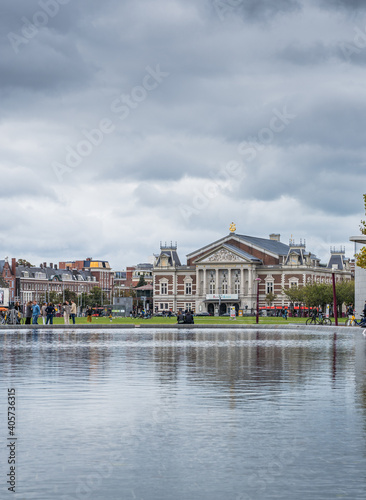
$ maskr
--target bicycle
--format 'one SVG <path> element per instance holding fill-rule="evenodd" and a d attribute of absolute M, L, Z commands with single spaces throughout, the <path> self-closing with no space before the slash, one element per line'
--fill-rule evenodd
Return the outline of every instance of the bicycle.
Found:
<path fill-rule="evenodd" d="M 329 326 L 332 325 L 331 319 L 326 317 L 325 317 L 320 313 L 318 316 L 314 315 L 307 319 L 306 324 L 307 325 L 325 325 Z"/>
<path fill-rule="evenodd" d="M 366 317 L 364 316 L 361 317 L 359 321 L 357 321 L 354 314 L 352 316 L 346 320 L 345 325 L 348 326 L 355 326 L 366 327 Z"/>

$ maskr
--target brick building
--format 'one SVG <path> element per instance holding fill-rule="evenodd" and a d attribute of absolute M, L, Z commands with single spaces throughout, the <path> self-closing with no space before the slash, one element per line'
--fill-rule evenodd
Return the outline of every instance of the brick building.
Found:
<path fill-rule="evenodd" d="M 75 261 L 59 262 L 59 270 L 80 271 L 89 271 L 91 275 L 95 280 L 99 284 L 94 284 L 94 286 L 99 286 L 107 295 L 111 304 L 112 302 L 114 281 L 114 275 L 108 261 L 98 260 L 93 260 L 92 258 L 88 258 L 84 260 Z"/>
<path fill-rule="evenodd" d="M 187 265 L 181 265 L 176 245 L 161 245 L 160 254 L 156 256 L 154 267 L 154 311 L 191 309 L 197 313 L 202 312 L 225 314 L 232 305 L 238 310 L 253 311 L 256 307 L 257 284 L 259 279 L 259 307 L 266 307 L 266 295 L 272 292 L 276 296 L 273 307 L 289 306 L 289 300 L 283 293 L 283 288 L 305 285 L 309 283 L 330 283 L 334 271 L 337 281 L 351 279 L 350 261 L 345 256 L 344 248 L 337 250 L 332 248 L 328 264 L 321 264 L 319 259 L 312 253 L 306 250 L 305 241 L 296 242 L 290 239 L 289 246 L 281 242 L 279 234 L 272 234 L 268 239 L 232 233 L 187 255 Z"/>

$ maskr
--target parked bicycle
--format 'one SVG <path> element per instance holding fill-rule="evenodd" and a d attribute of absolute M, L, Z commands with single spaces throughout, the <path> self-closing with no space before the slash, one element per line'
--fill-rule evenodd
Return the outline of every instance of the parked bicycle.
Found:
<path fill-rule="evenodd" d="M 354 314 L 347 319 L 345 325 L 348 326 L 355 326 L 366 327 L 366 317 L 364 316 L 361 317 L 359 321 L 357 320 L 356 319 Z"/>
<path fill-rule="evenodd" d="M 332 322 L 330 318 L 324 317 L 322 313 L 318 313 L 320 314 L 314 314 L 309 318 L 307 319 L 306 324 L 307 325 L 325 325 L 329 326 L 332 325 Z"/>

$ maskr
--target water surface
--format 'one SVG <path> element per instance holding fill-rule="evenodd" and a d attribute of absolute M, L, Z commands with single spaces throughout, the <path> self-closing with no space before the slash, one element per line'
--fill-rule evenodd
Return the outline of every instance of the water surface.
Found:
<path fill-rule="evenodd" d="M 339 334 L 295 330 L 103 330 L 99 330 L 7 331 L 1 334 L 0 394 L 2 450 L 1 498 L 49 500 L 68 499 L 208 500 L 295 499 L 366 499 L 366 341 L 359 332 Z M 16 389 L 16 495 L 7 491 L 7 388 Z"/>

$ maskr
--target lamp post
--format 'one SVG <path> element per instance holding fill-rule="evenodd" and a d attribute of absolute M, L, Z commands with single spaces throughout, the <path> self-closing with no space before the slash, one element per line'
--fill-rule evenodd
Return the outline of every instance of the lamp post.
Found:
<path fill-rule="evenodd" d="M 257 289 L 256 306 L 256 324 L 260 323 L 259 322 L 259 284 L 261 281 L 261 279 L 259 278 L 257 278 L 253 281 L 257 282 Z"/>

